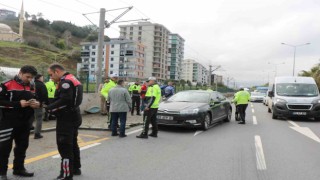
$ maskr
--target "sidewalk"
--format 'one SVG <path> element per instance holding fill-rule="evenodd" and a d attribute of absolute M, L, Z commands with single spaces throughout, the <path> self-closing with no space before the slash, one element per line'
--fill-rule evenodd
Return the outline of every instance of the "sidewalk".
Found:
<path fill-rule="evenodd" d="M 80 128 L 80 129 L 93 130 L 109 130 L 108 127 L 107 120 L 108 116 L 104 116 L 99 113 L 95 113 L 97 114 L 83 114 L 82 117 L 82 124 Z M 129 128 L 138 125 L 142 124 L 143 120 L 143 116 L 136 116 L 138 115 L 131 116 L 130 112 L 128 112 L 127 117 L 126 128 Z M 42 131 L 47 131 L 54 130 L 56 127 L 56 120 L 52 120 L 48 121 L 43 121 L 42 127 Z"/>

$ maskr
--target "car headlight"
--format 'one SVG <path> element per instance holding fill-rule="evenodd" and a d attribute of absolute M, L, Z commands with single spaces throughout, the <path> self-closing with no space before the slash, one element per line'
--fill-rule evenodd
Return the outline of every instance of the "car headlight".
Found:
<path fill-rule="evenodd" d="M 283 99 L 277 98 L 276 101 L 276 103 L 287 103 L 287 101 Z"/>
<path fill-rule="evenodd" d="M 320 104 L 320 99 L 316 99 L 312 101 L 312 104 Z"/>
<path fill-rule="evenodd" d="M 199 109 L 197 108 L 195 109 L 186 110 L 182 110 L 181 109 L 180 114 L 185 115 L 197 114 L 199 111 Z"/>

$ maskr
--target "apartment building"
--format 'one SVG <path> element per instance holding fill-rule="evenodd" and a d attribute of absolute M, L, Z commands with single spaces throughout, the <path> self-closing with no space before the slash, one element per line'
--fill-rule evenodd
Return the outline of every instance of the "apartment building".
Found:
<path fill-rule="evenodd" d="M 111 75 L 109 74 L 117 73 L 119 74 L 119 78 L 128 81 L 134 81 L 138 79 L 144 79 L 145 47 L 144 45 L 138 42 L 131 40 L 118 38 L 116 39 L 111 39 L 110 42 L 104 42 L 103 52 L 102 67 L 104 77 Z M 82 45 L 81 54 L 82 63 L 78 63 L 77 68 L 78 74 L 82 71 L 88 72 L 90 81 L 96 81 L 97 64 L 98 46 L 98 42 L 84 42 L 80 44 Z"/>
<path fill-rule="evenodd" d="M 190 59 L 186 59 L 182 61 L 181 65 L 182 69 L 181 74 L 181 79 L 183 79 L 186 81 L 190 81 L 194 85 L 198 83 L 202 84 L 208 84 L 208 70 L 202 65 L 194 60 Z"/>
<path fill-rule="evenodd" d="M 139 42 L 146 46 L 145 51 L 144 76 L 145 78 L 153 76 L 160 80 L 164 80 L 167 78 L 168 68 L 167 62 L 168 60 L 168 53 L 169 41 L 168 43 L 170 31 L 164 26 L 160 24 L 148 22 L 140 22 L 136 24 L 124 25 L 119 25 L 120 31 L 120 37 Z"/>
<path fill-rule="evenodd" d="M 168 59 L 168 63 L 167 61 L 168 69 L 168 74 L 167 79 L 178 80 L 182 79 L 181 78 L 181 72 L 182 68 L 181 65 L 182 61 L 184 58 L 184 46 L 185 40 L 178 34 L 169 34 L 169 40 Z"/>
<path fill-rule="evenodd" d="M 16 12 L 4 9 L 0 9 L 0 20 L 3 20 L 9 17 L 16 17 Z"/>

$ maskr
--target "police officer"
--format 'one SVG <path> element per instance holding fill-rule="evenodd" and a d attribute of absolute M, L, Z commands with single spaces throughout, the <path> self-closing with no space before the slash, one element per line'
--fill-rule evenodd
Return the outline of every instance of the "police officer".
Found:
<path fill-rule="evenodd" d="M 137 115 L 141 116 L 140 115 L 140 92 L 139 92 L 141 88 L 140 84 L 139 86 L 139 81 L 137 81 L 129 87 L 129 92 L 131 95 L 132 100 L 132 104 L 131 115 L 135 114 L 134 113 L 134 108 L 136 104 L 136 106 Z"/>
<path fill-rule="evenodd" d="M 57 141 L 58 150 L 61 156 L 61 168 L 60 175 L 56 178 L 59 180 L 68 180 L 73 179 L 73 175 L 80 175 L 81 173 L 80 153 L 78 144 L 77 140 L 78 134 L 78 129 L 82 122 L 82 120 L 79 107 L 82 101 L 83 95 L 83 88 L 80 82 L 71 74 L 65 71 L 64 66 L 57 64 L 52 64 L 48 69 L 48 73 L 54 82 L 58 83 L 53 103 L 49 104 L 46 108 L 47 111 L 52 112 L 56 115 L 57 119 L 56 131 Z"/>
<path fill-rule="evenodd" d="M 13 174 L 25 177 L 31 177 L 35 174 L 33 172 L 29 172 L 25 169 L 24 165 L 24 161 L 26 156 L 26 151 L 28 147 L 29 143 L 30 128 L 29 120 L 33 117 L 35 108 L 39 108 L 40 104 L 35 98 L 34 89 L 30 83 L 32 81 L 33 77 L 37 75 L 37 71 L 35 67 L 27 65 L 20 68 L 19 74 L 12 79 L 0 84 L 0 105 L 2 113 L 2 116 L 0 120 L 0 180 L 7 180 L 8 159 L 12 148 L 13 139 L 15 142 L 14 154 L 13 169 Z"/>
<path fill-rule="evenodd" d="M 116 73 L 110 75 L 110 79 L 108 83 L 102 87 L 101 92 L 102 97 L 103 95 L 106 100 L 106 102 L 108 98 L 108 94 L 110 90 L 111 89 L 115 87 L 116 87 L 118 78 L 118 74 Z M 108 123 L 109 125 L 108 126 L 111 130 L 111 117 L 110 113 L 109 113 L 108 118 L 107 124 Z M 107 102 L 107 111 L 109 112 L 110 105 L 110 102 Z"/>
<path fill-rule="evenodd" d="M 238 92 L 235 95 L 233 101 L 236 105 L 236 107 L 239 112 L 241 122 L 237 123 L 240 124 L 245 124 L 245 121 L 246 109 L 250 100 L 250 94 L 249 92 L 244 90 L 244 88 L 240 88 Z"/>
<path fill-rule="evenodd" d="M 143 122 L 143 130 L 141 134 L 135 137 L 140 138 L 144 138 L 144 139 L 148 138 L 148 133 L 150 121 L 152 125 L 152 133 L 149 134 L 149 136 L 153 137 L 157 137 L 158 131 L 157 119 L 156 118 L 160 100 L 161 98 L 161 90 L 158 84 L 156 84 L 156 78 L 154 77 L 149 77 L 148 80 L 148 87 L 145 98 L 147 102 L 146 106 L 144 110 L 143 117 L 144 121 Z"/>

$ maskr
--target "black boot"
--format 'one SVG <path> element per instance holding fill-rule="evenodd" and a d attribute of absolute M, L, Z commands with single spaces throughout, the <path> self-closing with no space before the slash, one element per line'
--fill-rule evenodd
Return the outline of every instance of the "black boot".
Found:
<path fill-rule="evenodd" d="M 25 169 L 20 169 L 22 170 L 13 170 L 13 174 L 16 175 L 24 177 L 33 177 L 34 175 L 34 173 L 33 172 L 29 172 Z"/>
<path fill-rule="evenodd" d="M 60 174 L 56 179 L 57 180 L 73 180 L 73 177 L 62 177 L 64 176 Z"/>
<path fill-rule="evenodd" d="M 140 135 L 136 136 L 136 138 L 148 139 L 148 136 L 145 134 L 141 133 Z"/>
<path fill-rule="evenodd" d="M 80 168 L 74 168 L 73 173 L 73 175 L 81 175 L 81 173 L 82 173 Z"/>
<path fill-rule="evenodd" d="M 158 133 L 150 133 L 149 136 L 156 138 L 158 137 L 157 134 Z"/>
<path fill-rule="evenodd" d="M 34 139 L 40 139 L 44 137 L 39 133 L 35 133 Z"/>

